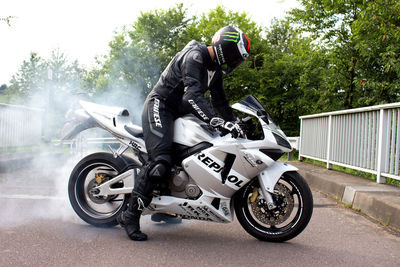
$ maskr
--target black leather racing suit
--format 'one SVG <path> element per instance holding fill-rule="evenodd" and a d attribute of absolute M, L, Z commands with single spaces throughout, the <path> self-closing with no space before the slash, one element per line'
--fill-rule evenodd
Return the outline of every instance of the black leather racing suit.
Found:
<path fill-rule="evenodd" d="M 216 63 L 212 61 L 208 50 L 206 46 L 196 41 L 190 41 L 186 47 L 175 56 L 161 75 L 157 83 L 146 99 L 142 114 L 142 124 L 146 147 L 149 157 L 149 163 L 143 169 L 136 182 L 132 195 L 141 198 L 146 206 L 151 202 L 151 196 L 153 188 L 151 178 L 163 178 L 168 175 L 172 161 L 173 123 L 175 119 L 185 114 L 192 113 L 204 121 L 209 122 L 211 118 L 217 116 L 214 110 L 226 121 L 230 121 L 235 120 L 232 111 L 223 89 L 222 72 Z M 212 108 L 204 95 L 208 89 L 210 92 Z"/>
<path fill-rule="evenodd" d="M 186 47 L 175 56 L 161 75 L 160 79 L 151 92 L 150 97 L 158 97 L 175 111 L 178 111 L 177 107 L 183 107 L 179 110 L 180 116 L 189 113 L 193 113 L 201 119 L 207 122 L 215 115 L 214 110 L 210 108 L 209 103 L 204 96 L 205 91 L 210 90 L 211 100 L 213 108 L 226 120 L 233 120 L 232 110 L 226 97 L 223 89 L 222 72 L 212 60 L 206 46 L 196 41 L 190 41 Z"/>

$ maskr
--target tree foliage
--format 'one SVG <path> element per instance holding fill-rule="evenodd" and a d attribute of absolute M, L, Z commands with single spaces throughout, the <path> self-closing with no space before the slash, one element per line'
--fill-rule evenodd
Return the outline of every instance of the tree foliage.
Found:
<path fill-rule="evenodd" d="M 356 70 L 359 58 L 358 52 L 355 48 L 355 42 L 353 33 L 354 23 L 357 20 L 363 4 L 361 0 L 342 0 L 338 1 L 322 0 L 315 1 L 311 0 L 301 0 L 304 9 L 295 9 L 291 12 L 293 21 L 299 23 L 301 30 L 309 32 L 314 40 L 320 40 L 328 49 L 330 55 L 329 66 L 330 73 L 327 74 L 330 80 L 325 89 L 324 95 L 333 96 L 333 100 L 331 97 L 326 98 L 332 101 L 329 104 L 330 108 L 351 108 L 356 106 L 355 101 L 357 94 L 355 86 L 355 82 Z M 335 102 L 339 102 L 338 106 Z"/>
<path fill-rule="evenodd" d="M 299 122 L 298 118 L 299 114 L 307 114 L 318 108 L 321 87 L 323 87 L 322 74 L 325 67 L 324 56 L 312 42 L 309 38 L 305 38 L 292 28 L 288 20 L 277 21 L 276 19 L 268 30 L 264 43 L 265 50 L 263 54 L 264 58 L 263 65 L 258 71 L 260 76 L 260 86 L 256 94 L 279 122 L 281 123 L 281 127 L 290 135 L 295 135 L 299 126 Z"/>
<path fill-rule="evenodd" d="M 369 105 L 379 103 L 388 103 L 400 100 L 399 94 L 400 92 L 400 48 L 399 44 L 400 38 L 400 1 L 388 0 L 386 1 L 363 1 L 364 6 L 354 27 L 354 32 L 356 44 L 356 48 L 359 52 L 362 60 L 358 79 L 356 83 L 362 93 L 360 99 L 361 105 Z"/>
<path fill-rule="evenodd" d="M 110 49 L 110 53 L 105 57 L 103 62 L 99 62 L 100 67 L 91 71 L 88 80 L 97 92 L 103 92 L 116 89 L 127 94 L 132 91 L 136 91 L 145 96 L 154 86 L 163 70 L 171 59 L 186 43 L 189 40 L 186 33 L 187 26 L 191 23 L 191 19 L 186 17 L 186 12 L 181 3 L 174 8 L 166 10 L 157 10 L 144 13 L 130 26 L 128 26 L 121 32 L 116 34 L 113 40 L 109 43 Z"/>
<path fill-rule="evenodd" d="M 12 76 L 10 83 L 9 90 L 11 92 L 16 96 L 20 97 L 21 96 L 26 96 L 37 91 L 41 90 L 41 87 L 44 83 L 45 67 L 45 63 L 43 59 L 36 53 L 32 52 L 30 55 L 29 60 L 24 60 L 18 72 Z"/>
<path fill-rule="evenodd" d="M 322 93 L 324 104 L 321 108 L 328 110 L 357 107 L 382 103 L 387 103 L 399 100 L 398 63 L 399 48 L 398 43 L 400 36 L 399 2 L 394 0 L 383 1 L 361 0 L 342 0 L 338 1 L 322 0 L 302 0 L 303 9 L 294 9 L 291 13 L 292 21 L 298 23 L 299 29 L 310 34 L 315 41 L 321 43 L 326 49 L 328 64 L 325 76 L 325 87 Z"/>
<path fill-rule="evenodd" d="M 58 49 L 53 51 L 49 59 L 42 58 L 36 53 L 32 52 L 28 60 L 24 60 L 18 72 L 13 75 L 10 81 L 10 85 L 3 86 L 4 90 L 0 90 L 0 98 L 4 102 L 40 108 L 46 111 L 46 114 L 44 130 L 53 129 L 51 137 L 59 138 L 59 132 L 64 122 L 64 115 L 72 101 L 75 94 L 86 88 L 85 83 L 83 79 L 85 72 L 79 65 L 77 61 L 70 62 L 64 53 Z"/>
<path fill-rule="evenodd" d="M 77 61 L 70 62 L 65 54 L 58 50 L 53 50 L 50 59 L 45 59 L 41 57 L 36 53 L 32 52 L 29 59 L 23 62 L 18 72 L 13 75 L 6 92 L 10 95 L 11 102 L 18 103 L 24 103 L 35 102 L 33 104 L 40 107 L 46 105 L 46 101 L 64 101 L 69 95 L 84 89 L 83 78 L 85 71 L 79 65 Z"/>
<path fill-rule="evenodd" d="M 0 17 L 0 22 L 4 22 L 9 26 L 11 26 L 11 21 L 17 17 L 13 16 L 8 16 L 6 17 Z"/>

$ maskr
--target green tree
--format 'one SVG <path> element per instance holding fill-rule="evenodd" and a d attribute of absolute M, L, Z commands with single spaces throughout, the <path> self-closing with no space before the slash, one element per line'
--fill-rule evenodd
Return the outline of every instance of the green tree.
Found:
<path fill-rule="evenodd" d="M 24 60 L 18 72 L 13 75 L 10 82 L 10 85 L 7 92 L 9 96 L 14 98 L 13 102 L 14 101 L 19 102 L 23 102 L 26 98 L 28 96 L 40 90 L 45 82 L 46 64 L 44 59 L 37 55 L 37 53 L 32 52 L 28 60 Z"/>
<path fill-rule="evenodd" d="M 194 18 L 187 18 L 186 9 L 182 4 L 178 4 L 174 7 L 167 10 L 157 10 L 145 13 L 142 13 L 133 26 L 134 30 L 128 33 L 131 40 L 140 42 L 138 43 L 141 53 L 145 53 L 148 57 L 156 51 L 162 68 L 166 67 L 172 57 L 184 47 L 190 39 L 187 33 L 187 28 L 193 22 Z"/>
<path fill-rule="evenodd" d="M 362 93 L 359 101 L 369 105 L 381 103 L 388 103 L 396 101 L 400 101 L 400 48 L 399 44 L 400 38 L 400 19 L 399 15 L 400 9 L 400 1 L 388 0 L 386 1 L 363 1 L 364 6 L 356 23 L 354 29 L 356 47 L 360 53 L 362 66 L 360 70 L 358 82 L 356 83 Z"/>
<path fill-rule="evenodd" d="M 51 128 L 50 137 L 59 137 L 59 132 L 64 122 L 63 118 L 66 111 L 71 103 L 75 93 L 79 92 L 86 87 L 81 81 L 85 71 L 81 68 L 76 60 L 71 62 L 64 53 L 57 49 L 53 51 L 49 59 L 43 59 L 35 53 L 31 53 L 29 60 L 24 60 L 18 72 L 13 75 L 9 86 L 6 90 L 4 100 L 9 103 L 21 104 L 46 109 L 47 118 L 46 119 L 46 128 Z"/>
<path fill-rule="evenodd" d="M 25 102 L 25 103 L 31 99 L 39 105 L 43 105 L 50 95 L 51 101 L 55 101 L 54 98 L 58 98 L 61 103 L 64 100 L 66 95 L 75 92 L 80 91 L 83 86 L 81 79 L 85 71 L 80 67 L 77 61 L 70 62 L 64 53 L 63 53 L 59 49 L 52 51 L 50 59 L 44 59 L 36 53 L 32 52 L 30 56 L 29 60 L 24 60 L 18 72 L 12 76 L 8 90 L 8 93 L 13 97 L 15 102 Z"/>
<path fill-rule="evenodd" d="M 17 17 L 13 16 L 8 16 L 6 17 L 2 17 L 0 18 L 0 22 L 4 22 L 7 23 L 8 26 L 11 26 L 11 20 Z"/>
<path fill-rule="evenodd" d="M 329 49 L 330 58 L 327 75 L 324 96 L 331 96 L 325 99 L 332 100 L 326 105 L 329 105 L 328 109 L 347 108 L 351 108 L 357 106 L 356 100 L 359 95 L 356 86 L 356 78 L 360 54 L 356 48 L 356 42 L 354 38 L 354 25 L 360 14 L 363 4 L 363 0 L 342 0 L 338 1 L 324 0 L 301 0 L 304 9 L 294 9 L 290 12 L 292 20 L 299 24 L 301 30 L 308 32 L 314 40 L 323 43 L 324 46 Z"/>
<path fill-rule="evenodd" d="M 292 10 L 291 19 L 299 24 L 300 29 L 309 33 L 315 41 L 321 44 L 326 51 L 328 63 L 325 73 L 325 85 L 321 96 L 322 110 L 331 110 L 364 106 L 399 101 L 400 91 L 400 85 L 399 76 L 400 72 L 399 55 L 400 49 L 398 44 L 400 39 L 400 19 L 398 15 L 400 10 L 400 2 L 395 0 L 376 1 L 370 0 L 343 0 L 339 1 L 321 0 L 316 1 L 308 0 L 302 0 L 304 8 Z"/>
<path fill-rule="evenodd" d="M 296 31 L 293 28 L 288 20 L 274 20 L 271 26 L 266 33 L 264 57 L 264 63 L 262 68 L 258 71 L 260 76 L 260 87 L 256 94 L 280 124 L 281 128 L 290 136 L 298 135 L 299 125 L 298 116 L 311 113 L 319 107 L 320 93 L 323 81 L 323 73 L 325 68 L 322 54 L 317 46 L 313 45 L 310 38 L 303 37 Z"/>
<path fill-rule="evenodd" d="M 122 94 L 128 97 L 132 93 L 140 94 L 144 96 L 154 87 L 162 71 L 166 66 L 171 58 L 189 41 L 186 31 L 187 26 L 191 23 L 191 19 L 186 17 L 186 11 L 181 3 L 175 7 L 166 10 L 157 10 L 144 13 L 134 22 L 132 26 L 126 28 L 121 32 L 116 34 L 114 38 L 109 44 L 111 49 L 109 54 L 103 58 L 103 62 L 99 60 L 99 66 L 91 71 L 88 75 L 88 81 L 95 89 L 99 93 L 103 93 L 111 90 L 120 92 L 114 95 L 120 97 Z"/>
<path fill-rule="evenodd" d="M 0 87 L 0 103 L 8 102 L 8 99 L 6 93 L 8 86 L 6 84 L 2 84 Z"/>

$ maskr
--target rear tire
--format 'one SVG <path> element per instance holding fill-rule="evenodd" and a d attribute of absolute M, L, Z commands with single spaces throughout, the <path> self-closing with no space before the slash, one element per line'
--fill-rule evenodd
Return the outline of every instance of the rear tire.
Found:
<path fill-rule="evenodd" d="M 130 168 L 139 168 L 137 164 L 131 159 L 122 155 L 114 159 L 113 154 L 100 152 L 89 155 L 82 159 L 74 168 L 70 176 L 68 188 L 68 192 L 71 205 L 78 216 L 87 223 L 99 227 L 111 227 L 118 224 L 116 219 L 120 212 L 124 210 L 127 204 L 129 196 L 124 194 L 107 196 L 106 198 L 96 197 L 90 193 L 90 189 L 99 184 L 96 180 L 96 175 L 103 175 L 104 182 L 120 174 L 124 171 L 128 170 L 127 165 Z"/>
<path fill-rule="evenodd" d="M 277 207 L 272 210 L 268 209 L 265 201 L 258 192 L 261 192 L 257 178 L 252 181 L 235 195 L 234 202 L 236 216 L 244 229 L 251 235 L 262 241 L 279 242 L 286 241 L 295 237 L 303 231 L 311 219 L 313 208 L 313 197 L 310 189 L 303 177 L 296 172 L 285 172 L 281 177 L 275 186 L 273 198 Z"/>

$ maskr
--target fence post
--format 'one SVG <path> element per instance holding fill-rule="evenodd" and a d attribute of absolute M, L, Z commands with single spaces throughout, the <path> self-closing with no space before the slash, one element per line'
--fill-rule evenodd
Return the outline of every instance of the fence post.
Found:
<path fill-rule="evenodd" d="M 327 169 L 332 169 L 332 164 L 330 163 L 330 159 L 331 141 L 332 121 L 332 115 L 329 115 L 328 122 L 328 128 L 327 145 L 327 151 L 326 160 L 327 160 L 326 164 Z"/>
<path fill-rule="evenodd" d="M 303 119 L 300 119 L 300 133 L 298 141 L 298 152 L 299 150 L 298 160 L 301 161 L 303 160 L 303 157 L 301 156 L 302 150 L 301 152 L 302 148 L 302 129 Z"/>
<path fill-rule="evenodd" d="M 377 183 L 384 183 L 386 182 L 385 178 L 381 176 L 382 170 L 382 166 L 384 166 L 385 162 L 386 148 L 386 144 L 387 140 L 385 140 L 384 135 L 385 131 L 387 127 L 387 116 L 385 116 L 385 111 L 384 109 L 380 109 L 379 129 L 378 140 L 378 150 L 377 171 Z"/>

